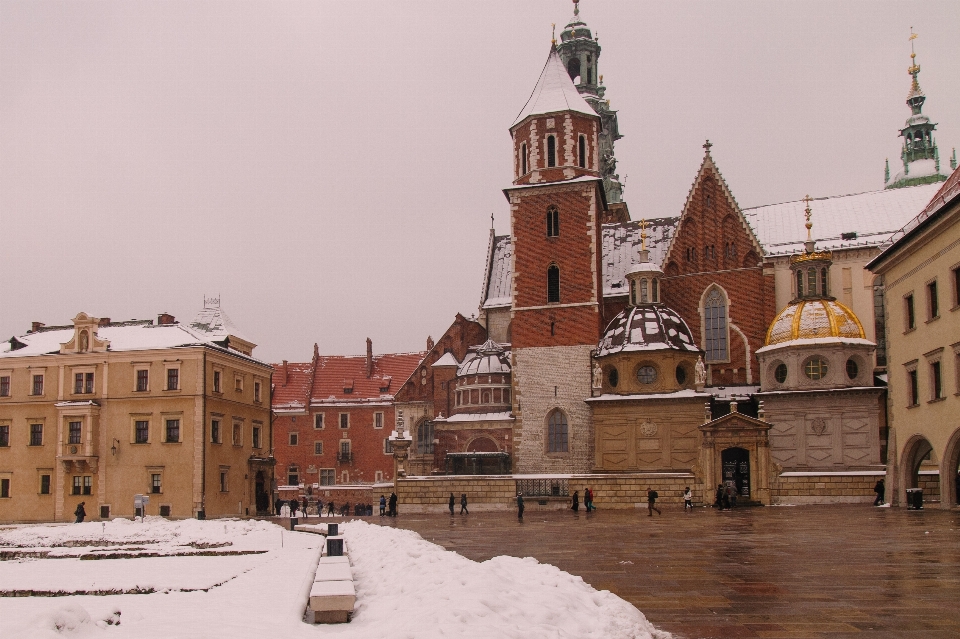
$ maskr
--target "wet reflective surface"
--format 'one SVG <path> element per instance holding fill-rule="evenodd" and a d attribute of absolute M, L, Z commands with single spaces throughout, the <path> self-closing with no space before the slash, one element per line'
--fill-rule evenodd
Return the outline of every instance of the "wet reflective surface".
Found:
<path fill-rule="evenodd" d="M 855 637 L 863 639 L 918 637 L 933 639 L 960 637 L 960 512 L 929 508 L 921 511 L 854 505 L 747 508 L 721 512 L 705 507 L 685 514 L 679 506 L 664 506 L 662 516 L 648 517 L 644 511 L 539 512 L 529 503 L 522 524 L 511 512 L 481 513 L 451 517 L 440 504 L 436 515 L 402 514 L 397 519 L 365 518 L 418 532 L 421 536 L 474 560 L 485 560 L 497 555 L 531 556 L 579 576 L 596 588 L 610 590 L 637 606 L 655 626 L 686 639 L 754 637 L 804 639 Z"/>

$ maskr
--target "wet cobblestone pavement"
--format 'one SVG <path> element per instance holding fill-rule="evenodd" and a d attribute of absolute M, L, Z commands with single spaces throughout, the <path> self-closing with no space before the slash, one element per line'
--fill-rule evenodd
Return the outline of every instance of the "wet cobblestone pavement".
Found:
<path fill-rule="evenodd" d="M 531 556 L 581 577 L 597 589 L 608 589 L 634 604 L 657 627 L 685 639 L 760 637 L 774 639 L 808 639 L 854 637 L 861 639 L 926 638 L 960 638 L 960 512 L 930 508 L 920 511 L 855 505 L 746 508 L 721 512 L 705 507 L 686 514 L 677 506 L 665 506 L 662 516 L 648 517 L 646 510 L 598 512 L 538 511 L 528 503 L 524 522 L 507 512 L 483 512 L 451 517 L 440 504 L 437 514 L 402 514 L 397 519 L 373 517 L 364 519 L 416 531 L 424 538 L 477 561 L 500 555 Z"/>

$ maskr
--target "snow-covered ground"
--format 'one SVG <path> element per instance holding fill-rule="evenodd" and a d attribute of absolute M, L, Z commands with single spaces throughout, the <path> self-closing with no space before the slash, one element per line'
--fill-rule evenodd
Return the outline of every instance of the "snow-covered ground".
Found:
<path fill-rule="evenodd" d="M 145 522 L 122 521 L 0 529 L 0 553 L 17 556 L 0 564 L 0 638 L 107 637 L 142 639 L 180 637 L 262 638 L 266 636 L 429 639 L 444 637 L 659 639 L 670 636 L 655 630 L 635 607 L 607 591 L 597 591 L 579 578 L 530 558 L 497 557 L 479 564 L 422 539 L 416 533 L 354 521 L 344 525 L 358 598 L 350 624 L 314 626 L 303 622 L 303 613 L 323 541 L 322 536 L 288 532 L 269 522 L 228 520 L 174 521 L 148 517 Z"/>

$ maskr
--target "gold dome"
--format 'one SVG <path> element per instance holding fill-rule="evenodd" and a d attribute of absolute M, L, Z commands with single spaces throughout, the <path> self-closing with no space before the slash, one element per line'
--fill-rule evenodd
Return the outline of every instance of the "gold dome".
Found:
<path fill-rule="evenodd" d="M 799 339 L 834 338 L 855 338 L 864 339 L 865 335 L 861 323 L 853 311 L 835 300 L 816 299 L 798 301 L 789 305 L 780 312 L 768 329 L 765 345 L 769 346 Z"/>

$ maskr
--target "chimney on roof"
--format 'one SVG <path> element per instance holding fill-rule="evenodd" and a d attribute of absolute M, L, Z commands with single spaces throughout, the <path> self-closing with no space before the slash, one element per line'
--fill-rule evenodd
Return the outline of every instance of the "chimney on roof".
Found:
<path fill-rule="evenodd" d="M 110 318 L 101 318 L 99 321 L 98 325 L 99 327 L 103 327 L 108 325 L 112 322 Z"/>
<path fill-rule="evenodd" d="M 45 326 L 45 323 L 35 321 L 31 323 L 31 331 L 29 332 L 36 332 L 38 331 Z"/>
<path fill-rule="evenodd" d="M 319 357 L 319 352 L 318 345 L 316 342 L 313 347 L 313 360 L 315 364 L 318 361 Z"/>
<path fill-rule="evenodd" d="M 372 376 L 373 366 L 373 359 L 372 340 L 368 337 L 366 340 L 366 377 L 369 378 Z"/>
<path fill-rule="evenodd" d="M 157 325 L 171 325 L 176 323 L 175 317 L 167 313 L 162 313 L 158 316 Z"/>
<path fill-rule="evenodd" d="M 283 378 L 282 385 L 286 385 L 288 381 L 288 360 L 283 360 L 282 364 L 282 368 Z"/>

